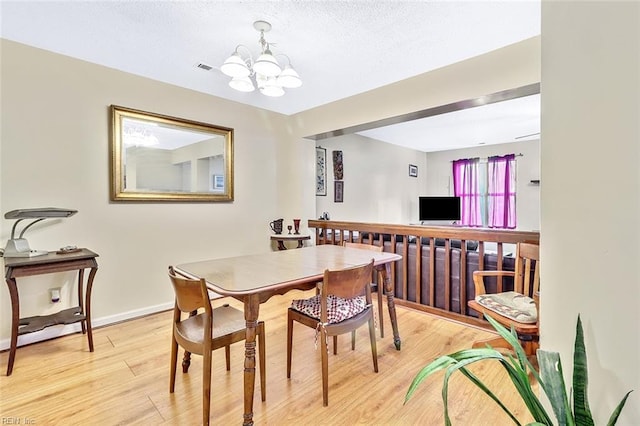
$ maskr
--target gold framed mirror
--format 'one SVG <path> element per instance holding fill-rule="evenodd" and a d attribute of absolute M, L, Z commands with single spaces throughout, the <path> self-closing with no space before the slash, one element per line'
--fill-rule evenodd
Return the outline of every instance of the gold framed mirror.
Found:
<path fill-rule="evenodd" d="M 197 202 L 224 202 L 233 201 L 233 129 L 220 126 L 112 105 L 111 110 L 112 130 L 111 139 L 111 201 L 174 201 Z"/>

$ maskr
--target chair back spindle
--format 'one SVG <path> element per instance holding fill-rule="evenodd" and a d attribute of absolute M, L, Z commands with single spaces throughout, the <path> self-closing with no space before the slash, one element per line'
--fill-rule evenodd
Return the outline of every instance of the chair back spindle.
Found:
<path fill-rule="evenodd" d="M 515 274 L 514 291 L 531 297 L 539 291 L 539 268 L 536 266 L 539 261 L 539 246 L 535 244 L 519 243 L 517 250 L 517 255 L 515 269 Z M 533 282 L 531 273 L 535 263 L 535 270 L 533 276 Z"/>

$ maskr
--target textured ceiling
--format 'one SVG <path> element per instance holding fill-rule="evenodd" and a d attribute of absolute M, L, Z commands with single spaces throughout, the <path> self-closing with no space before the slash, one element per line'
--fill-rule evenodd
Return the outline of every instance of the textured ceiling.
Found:
<path fill-rule="evenodd" d="M 370 90 L 539 35 L 540 31 L 540 1 L 191 1 L 4 1 L 0 3 L 0 35 L 4 38 L 183 87 L 285 114 L 292 114 Z M 288 90 L 282 98 L 268 98 L 258 92 L 246 93 L 236 92 L 228 86 L 229 79 L 217 69 L 239 43 L 246 45 L 257 55 L 259 33 L 253 29 L 253 22 L 261 19 L 270 22 L 274 29 L 265 35 L 275 51 L 287 54 L 304 82 L 302 87 Z M 212 70 L 206 71 L 196 66 L 201 63 L 213 66 Z"/>

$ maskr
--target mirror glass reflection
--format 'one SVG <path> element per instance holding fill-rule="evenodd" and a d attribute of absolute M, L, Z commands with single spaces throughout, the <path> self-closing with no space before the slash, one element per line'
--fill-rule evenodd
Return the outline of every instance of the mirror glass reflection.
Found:
<path fill-rule="evenodd" d="M 232 201 L 233 194 L 232 129 L 120 107 L 112 106 L 113 128 L 112 149 L 113 163 L 112 200 L 157 201 Z"/>

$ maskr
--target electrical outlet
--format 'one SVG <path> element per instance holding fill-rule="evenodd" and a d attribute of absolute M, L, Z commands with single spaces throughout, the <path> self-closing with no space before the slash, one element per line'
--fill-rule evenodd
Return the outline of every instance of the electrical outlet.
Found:
<path fill-rule="evenodd" d="M 50 297 L 51 303 L 59 303 L 61 299 L 61 289 L 59 288 L 51 288 L 50 291 Z"/>

